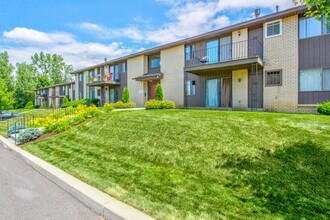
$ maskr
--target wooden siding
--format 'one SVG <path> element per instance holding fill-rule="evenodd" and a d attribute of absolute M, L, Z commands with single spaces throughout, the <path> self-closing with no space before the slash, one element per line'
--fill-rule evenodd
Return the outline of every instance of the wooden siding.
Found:
<path fill-rule="evenodd" d="M 185 103 L 186 107 L 205 107 L 206 105 L 206 80 L 209 79 L 213 79 L 229 77 L 232 78 L 232 73 L 231 71 L 228 71 L 224 72 L 212 72 L 201 75 L 195 75 L 190 73 L 186 73 L 186 77 L 185 82 L 189 80 L 190 81 L 195 81 L 195 95 L 193 95 L 189 96 L 185 95 Z M 230 95 L 230 99 L 232 100 L 232 95 Z"/>
<path fill-rule="evenodd" d="M 326 34 L 328 35 L 323 35 L 315 37 L 304 39 L 300 39 L 299 42 L 299 69 L 308 69 L 326 67 L 330 67 L 330 34 Z"/>
<path fill-rule="evenodd" d="M 299 92 L 298 97 L 298 103 L 301 104 L 317 104 L 322 103 L 326 101 L 330 101 L 330 91 L 314 91 L 310 92 Z"/>
<path fill-rule="evenodd" d="M 326 34 L 328 35 L 323 35 L 315 37 L 303 39 L 299 39 L 299 68 L 300 70 L 316 68 L 330 68 L 330 34 Z M 314 91 L 310 92 L 298 92 L 298 104 L 314 104 L 321 103 L 325 101 L 330 100 L 330 91 Z"/>

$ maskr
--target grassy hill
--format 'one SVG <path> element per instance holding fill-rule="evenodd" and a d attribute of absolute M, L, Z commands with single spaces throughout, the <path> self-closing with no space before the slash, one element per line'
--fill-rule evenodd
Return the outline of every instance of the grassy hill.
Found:
<path fill-rule="evenodd" d="M 192 110 L 157 110 L 153 111 L 135 111 L 115 112 L 88 121 L 61 134 L 23 146 L 28 151 L 109 194 L 159 219 L 255 219 L 312 218 L 323 219 L 330 218 L 330 118 L 325 116 L 270 113 L 236 112 Z"/>

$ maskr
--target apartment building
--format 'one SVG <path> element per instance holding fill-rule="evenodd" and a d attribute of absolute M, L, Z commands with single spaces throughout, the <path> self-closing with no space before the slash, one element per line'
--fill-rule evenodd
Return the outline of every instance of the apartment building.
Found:
<path fill-rule="evenodd" d="M 161 83 L 164 93 L 164 98 L 174 101 L 179 108 L 229 109 L 240 110 L 252 110 L 298 112 L 315 112 L 315 105 L 330 99 L 330 29 L 325 26 L 325 18 L 321 21 L 311 18 L 304 18 L 305 9 L 304 5 L 264 16 L 259 18 L 259 11 L 256 11 L 256 18 L 251 20 L 196 36 L 157 47 L 79 70 L 73 72 L 77 87 L 75 95 L 75 99 L 90 98 L 94 97 L 101 99 L 100 104 L 120 100 L 123 87 L 128 87 L 132 101 L 136 103 L 138 107 L 143 107 L 147 100 L 154 98 L 156 84 Z"/>
<path fill-rule="evenodd" d="M 51 105 L 56 108 L 61 106 L 63 98 L 66 97 L 70 98 L 71 100 L 75 100 L 75 93 L 76 95 L 75 87 L 75 83 L 74 81 L 66 83 L 58 84 L 51 86 L 45 87 L 38 89 L 35 90 L 35 104 L 41 106 L 43 105 L 43 102 L 48 109 Z"/>

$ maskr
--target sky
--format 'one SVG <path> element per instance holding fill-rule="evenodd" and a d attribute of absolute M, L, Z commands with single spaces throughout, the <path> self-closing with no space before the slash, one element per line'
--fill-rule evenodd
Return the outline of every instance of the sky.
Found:
<path fill-rule="evenodd" d="M 294 6 L 291 0 L 153 0 L 18 0 L 0 0 L 0 52 L 8 51 L 10 61 L 14 66 L 18 62 L 31 63 L 31 55 L 42 52 L 61 55 L 67 64 L 73 65 L 74 69 L 83 68 L 103 62 L 105 57 L 109 60 L 117 58 L 136 52 L 224 27 L 254 18 L 254 9 L 261 8 L 261 15 L 266 15 L 275 11 L 275 6 L 279 5 L 281 11 Z"/>

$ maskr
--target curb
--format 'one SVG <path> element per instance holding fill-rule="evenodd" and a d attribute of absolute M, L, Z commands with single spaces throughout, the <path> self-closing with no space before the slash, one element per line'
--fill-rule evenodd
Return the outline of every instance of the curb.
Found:
<path fill-rule="evenodd" d="M 0 146 L 5 148 L 13 152 L 25 161 L 29 165 L 44 176 L 53 182 L 65 191 L 70 194 L 85 205 L 98 214 L 102 216 L 106 219 L 112 219 L 117 220 L 121 219 L 148 220 L 153 218 L 142 212 L 124 203 L 119 201 L 112 197 L 89 185 L 74 177 L 54 166 L 27 152 L 15 145 L 13 141 L 0 136 Z"/>

